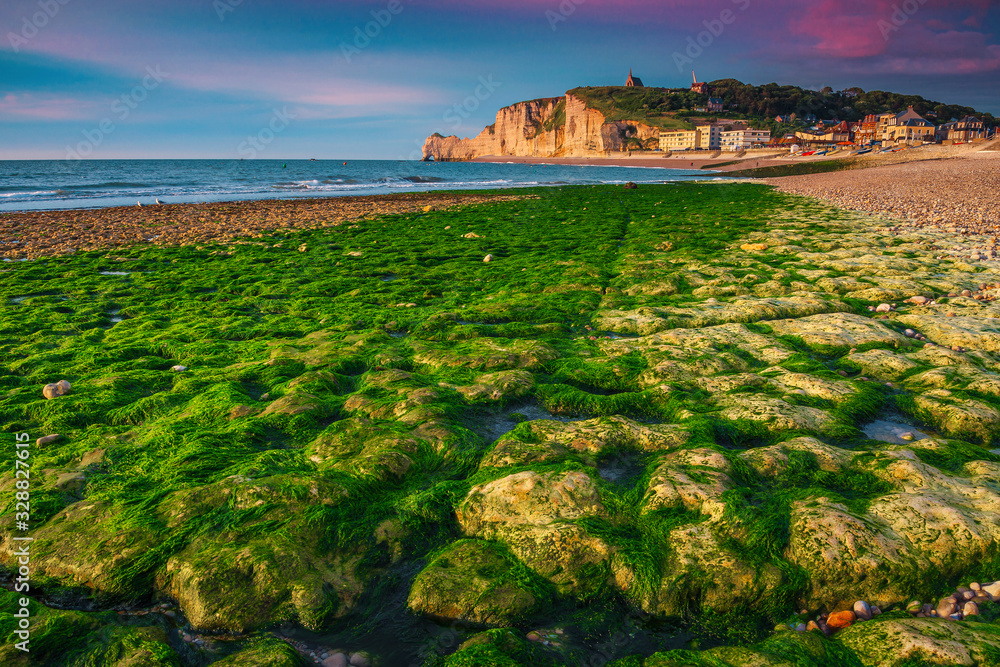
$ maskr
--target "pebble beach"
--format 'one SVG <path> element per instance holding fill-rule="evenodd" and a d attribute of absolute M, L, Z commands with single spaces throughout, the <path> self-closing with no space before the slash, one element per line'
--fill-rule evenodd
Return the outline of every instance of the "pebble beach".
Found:
<path fill-rule="evenodd" d="M 766 183 L 773 185 L 780 191 L 814 197 L 848 210 L 863 211 L 900 219 L 909 227 L 937 227 L 960 233 L 966 236 L 986 236 L 990 246 L 995 246 L 1000 225 L 1000 150 L 983 150 L 955 158 L 917 161 L 873 167 L 862 171 L 854 170 L 766 179 Z"/>
<path fill-rule="evenodd" d="M 138 245 L 179 246 L 210 242 L 225 243 L 235 239 L 258 236 L 268 230 L 299 230 L 337 226 L 348 222 L 380 216 L 516 199 L 521 197 L 498 192 L 494 194 L 448 193 L 422 193 L 298 200 L 275 200 L 188 204 L 155 205 L 55 211 L 38 211 L 0 214 L 0 257 L 12 260 L 71 254 L 80 251 L 129 247 Z"/>

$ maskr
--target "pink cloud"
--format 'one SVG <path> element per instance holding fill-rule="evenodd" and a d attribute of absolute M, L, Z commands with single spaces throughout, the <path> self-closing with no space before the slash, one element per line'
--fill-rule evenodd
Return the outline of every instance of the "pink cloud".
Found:
<path fill-rule="evenodd" d="M 52 121 L 77 120 L 88 117 L 84 110 L 92 105 L 92 103 L 73 98 L 50 96 L 40 96 L 28 93 L 24 94 L 9 93 L 0 98 L 0 120 L 7 119 L 51 120 Z"/>

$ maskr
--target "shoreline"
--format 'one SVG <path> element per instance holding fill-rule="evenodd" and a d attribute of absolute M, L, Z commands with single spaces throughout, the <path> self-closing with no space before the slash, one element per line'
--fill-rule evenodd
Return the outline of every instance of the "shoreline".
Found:
<path fill-rule="evenodd" d="M 202 243 L 229 243 L 239 239 L 258 238 L 268 233 L 338 226 L 379 216 L 435 210 L 495 201 L 509 201 L 530 198 L 530 193 L 511 194 L 510 190 L 422 192 L 343 197 L 252 200 L 203 203 L 192 203 L 76 209 L 62 209 L 0 213 L 0 258 L 7 261 L 66 255 L 78 252 L 157 246 L 181 246 Z"/>

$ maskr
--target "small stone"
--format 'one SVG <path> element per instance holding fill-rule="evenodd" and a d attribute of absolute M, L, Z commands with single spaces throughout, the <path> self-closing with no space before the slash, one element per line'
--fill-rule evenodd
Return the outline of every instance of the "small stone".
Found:
<path fill-rule="evenodd" d="M 981 585 L 977 582 L 972 582 L 969 587 L 971 591 L 972 590 L 977 592 L 981 590 Z"/>
<path fill-rule="evenodd" d="M 964 297 L 969 297 L 973 294 L 970 290 L 966 289 L 961 291 L 960 295 Z"/>
<path fill-rule="evenodd" d="M 948 312 L 946 316 L 950 318 L 953 317 L 957 317 L 957 314 L 954 312 Z"/>
<path fill-rule="evenodd" d="M 322 661 L 322 667 L 348 667 L 348 658 L 343 652 L 339 652 L 331 655 Z"/>
<path fill-rule="evenodd" d="M 916 332 L 914 330 L 910 329 L 905 329 L 904 331 L 904 335 L 908 337 L 912 337 L 916 336 Z"/>
<path fill-rule="evenodd" d="M 71 390 L 71 384 L 65 380 L 61 380 L 55 383 L 48 384 L 43 387 L 43 395 L 46 399 L 50 399 L 68 394 Z"/>
<path fill-rule="evenodd" d="M 41 437 L 36 440 L 36 446 L 44 446 L 61 440 L 63 436 L 60 434 L 52 434 L 45 436 Z"/>
<path fill-rule="evenodd" d="M 171 371 L 176 372 L 182 372 L 187 370 L 189 369 L 185 366 L 181 365 L 175 365 L 170 368 Z"/>
<path fill-rule="evenodd" d="M 884 313 L 892 311 L 892 306 L 886 303 L 882 303 L 875 308 L 875 312 L 880 313 Z"/>
<path fill-rule="evenodd" d="M 923 296 L 913 296 L 908 300 L 915 305 L 923 305 L 927 303 L 928 299 Z"/>
<path fill-rule="evenodd" d="M 627 182 L 624 186 L 624 189 L 631 190 L 637 189 L 638 187 L 636 183 L 629 181 L 631 182 Z"/>
<path fill-rule="evenodd" d="M 881 609 L 877 606 L 875 605 L 871 605 L 871 610 L 873 617 L 881 615 L 882 613 Z"/>
<path fill-rule="evenodd" d="M 831 613 L 827 619 L 827 624 L 831 629 L 836 630 L 843 629 L 851 626 L 856 621 L 857 617 L 853 611 L 847 610 L 848 611 L 843 611 Z"/>
<path fill-rule="evenodd" d="M 536 631 L 532 631 L 527 633 L 526 637 L 528 640 L 538 642 L 542 640 L 541 635 Z"/>
<path fill-rule="evenodd" d="M 768 245 L 761 243 L 751 243 L 749 244 L 744 244 L 740 246 L 741 250 L 748 252 L 762 252 L 768 249 Z"/>
<path fill-rule="evenodd" d="M 914 440 L 915 435 L 911 432 L 907 432 L 900 434 L 899 438 L 905 441 L 910 441 Z"/>
<path fill-rule="evenodd" d="M 352 667 L 369 667 L 370 663 L 369 658 L 363 653 L 358 652 L 351 655 L 349 662 Z"/>
<path fill-rule="evenodd" d="M 164 612 L 164 615 L 169 618 L 175 618 L 177 614 L 173 611 L 169 611 L 169 610 Z"/>
<path fill-rule="evenodd" d="M 854 602 L 853 610 L 857 618 L 865 621 L 873 619 L 872 609 L 868 602 L 861 600 Z"/>
<path fill-rule="evenodd" d="M 819 624 L 815 621 L 810 621 L 806 626 L 806 631 L 817 631 L 822 633 L 823 631 Z"/>
<path fill-rule="evenodd" d="M 945 618 L 955 613 L 959 609 L 957 604 L 952 598 L 946 598 L 940 601 L 940 602 L 935 610 L 938 617 Z"/>
<path fill-rule="evenodd" d="M 979 609 L 977 603 L 973 601 L 968 601 L 963 605 L 962 612 L 963 617 L 966 617 L 975 615 L 979 615 Z"/>
<path fill-rule="evenodd" d="M 804 624 L 800 623 L 795 627 L 795 631 L 801 633 L 806 631 L 806 627 L 808 627 Z"/>
<path fill-rule="evenodd" d="M 963 598 L 966 600 L 970 600 L 976 596 L 975 592 L 971 590 L 967 590 L 962 592 Z"/>
<path fill-rule="evenodd" d="M 492 261 L 493 261 L 494 257 L 492 254 L 488 254 L 483 260 L 484 263 L 488 263 Z"/>
<path fill-rule="evenodd" d="M 193 638 L 190 634 L 185 633 L 184 635 L 183 633 L 183 640 L 186 642 L 191 642 Z"/>
<path fill-rule="evenodd" d="M 981 590 L 992 597 L 994 600 L 1000 597 L 1000 581 L 998 581 L 981 587 Z"/>

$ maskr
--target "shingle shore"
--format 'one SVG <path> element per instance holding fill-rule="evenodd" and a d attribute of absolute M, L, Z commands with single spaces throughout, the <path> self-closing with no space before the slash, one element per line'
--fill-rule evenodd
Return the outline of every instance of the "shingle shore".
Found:
<path fill-rule="evenodd" d="M 274 230 L 306 229 L 339 224 L 372 217 L 486 202 L 519 199 L 524 196 L 504 193 L 488 194 L 479 193 L 420 193 L 317 199 L 275 200 L 123 207 L 8 213 L 0 214 L 0 257 L 11 259 L 34 259 L 40 257 L 70 254 L 74 252 L 152 244 L 162 246 L 178 246 L 209 242 L 224 243 L 240 237 L 250 237 Z"/>

